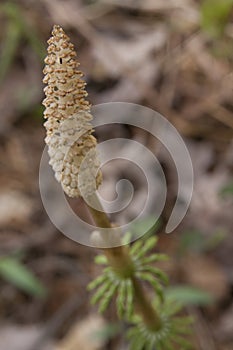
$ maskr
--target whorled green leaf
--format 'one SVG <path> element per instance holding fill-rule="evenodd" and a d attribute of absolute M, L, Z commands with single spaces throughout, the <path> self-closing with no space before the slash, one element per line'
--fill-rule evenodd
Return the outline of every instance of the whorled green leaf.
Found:
<path fill-rule="evenodd" d="M 132 240 L 132 233 L 130 232 L 126 232 L 122 238 L 122 244 L 125 245 L 129 245 Z"/>
<path fill-rule="evenodd" d="M 183 323 L 178 321 L 182 321 L 181 318 L 182 317 L 179 317 L 176 322 L 176 318 L 173 318 L 173 322 L 172 331 L 174 333 L 178 333 L 186 335 L 188 334 L 192 334 L 192 329 L 188 327 L 189 323 L 191 325 L 193 322 L 193 318 L 184 317 Z"/>
<path fill-rule="evenodd" d="M 182 348 L 180 349 L 193 349 L 193 347 L 191 343 L 183 337 L 179 335 L 175 334 L 172 335 L 174 343 L 175 343 L 180 347 Z"/>
<path fill-rule="evenodd" d="M 101 284 L 108 280 L 108 276 L 107 276 L 104 274 L 103 274 L 99 276 L 98 277 L 88 284 L 87 289 L 88 291 L 89 289 L 89 291 L 94 289 L 98 287 Z"/>
<path fill-rule="evenodd" d="M 183 309 L 183 305 L 182 305 L 177 301 L 174 302 L 174 299 L 171 299 L 171 300 L 168 298 L 167 297 L 165 292 L 166 304 L 164 307 L 164 310 L 167 316 L 172 316 L 178 313 Z M 158 303 L 156 306 L 156 298 L 154 302 L 155 309 L 157 309 L 158 305 Z"/>
<path fill-rule="evenodd" d="M 107 291 L 112 285 L 111 281 L 107 280 L 109 281 L 107 281 L 101 285 L 100 286 L 92 297 L 91 300 L 91 304 L 95 305 L 97 303 L 102 299 Z"/>
<path fill-rule="evenodd" d="M 188 340 L 186 335 L 190 334 L 192 318 L 184 316 L 181 317 L 177 316 L 173 316 L 168 312 L 170 304 L 175 302 L 165 300 L 162 304 L 157 297 L 155 303 L 156 305 L 156 310 L 160 317 L 162 323 L 161 328 L 157 330 L 153 330 L 147 327 L 142 320 L 137 320 L 132 328 L 131 327 L 127 333 L 127 336 L 130 342 L 130 350 L 155 350 L 177 350 L 177 344 L 179 349 L 187 350 L 192 348 L 192 346 Z M 175 308 L 172 309 L 175 311 Z"/>
<path fill-rule="evenodd" d="M 140 258 L 144 256 L 149 251 L 154 248 L 158 240 L 159 239 L 155 236 L 151 236 L 153 237 L 148 238 L 144 243 L 142 247 L 135 255 L 136 258 Z"/>
<path fill-rule="evenodd" d="M 96 264 L 103 265 L 107 265 L 108 263 L 106 256 L 102 255 L 98 255 L 94 258 L 96 259 L 94 260 Z"/>
<path fill-rule="evenodd" d="M 133 284 L 132 286 L 132 282 L 129 278 L 126 282 L 126 316 L 128 320 L 130 320 L 132 316 L 133 312 L 134 293 Z"/>
<path fill-rule="evenodd" d="M 156 253 L 152 254 L 148 255 L 150 256 L 146 256 L 141 259 L 141 263 L 143 264 L 147 264 L 153 262 L 161 261 L 165 261 L 169 260 L 169 257 L 165 254 Z"/>
<path fill-rule="evenodd" d="M 126 291 L 126 282 L 124 279 L 120 284 L 119 286 L 118 293 L 116 301 L 117 313 L 119 318 L 122 319 L 124 317 L 125 313 L 125 309 Z"/>
<path fill-rule="evenodd" d="M 141 249 L 143 245 L 143 241 L 141 240 L 137 240 L 139 241 L 134 242 L 130 248 L 130 255 L 133 257 L 135 257 L 138 252 L 140 252 Z"/>
<path fill-rule="evenodd" d="M 90 290 L 94 289 L 98 287 L 98 288 L 94 294 L 91 299 L 91 304 L 99 304 L 99 311 L 104 312 L 108 306 L 111 300 L 116 294 L 116 301 L 117 311 L 119 318 L 125 318 L 129 319 L 133 312 L 133 294 L 132 283 L 130 279 L 121 279 L 118 277 L 114 278 L 111 274 L 107 268 L 107 273 L 100 276 L 88 285 L 88 289 Z"/>
<path fill-rule="evenodd" d="M 142 238 L 135 242 L 133 244 L 130 248 L 130 253 L 133 258 L 134 256 L 134 259 L 140 259 L 144 257 L 148 251 L 154 248 L 156 244 L 158 239 L 156 236 L 153 236 L 146 239 Z"/>
<path fill-rule="evenodd" d="M 145 265 L 140 268 L 141 273 L 142 272 L 149 272 L 153 275 L 159 279 L 166 285 L 167 285 L 169 281 L 168 278 L 167 274 L 165 273 L 160 269 L 153 266 L 147 265 Z"/>
<path fill-rule="evenodd" d="M 159 283 L 154 277 L 151 273 L 143 272 L 138 272 L 140 273 L 136 273 L 136 276 L 143 280 L 144 280 L 150 283 L 150 284 L 153 288 L 160 299 L 163 303 L 164 297 L 164 293 L 163 289 Z"/>
<path fill-rule="evenodd" d="M 118 283 L 118 287 L 113 289 L 116 296 L 116 307 L 119 318 L 124 318 L 129 320 L 133 316 L 134 307 L 133 298 L 134 290 L 132 286 L 132 282 L 130 278 L 118 273 L 110 266 L 108 266 L 108 261 L 104 255 L 98 255 L 95 260 L 96 263 L 106 265 L 101 276 L 98 277 L 88 285 L 88 290 L 92 290 L 98 288 L 91 300 L 92 303 L 101 303 L 100 309 L 105 309 L 107 302 L 107 295 L 104 299 L 104 294 L 108 292 L 108 290 L 112 284 L 117 281 Z M 162 271 L 156 267 L 150 265 L 149 263 L 163 260 L 167 260 L 167 255 L 154 253 L 149 256 L 149 251 L 154 248 L 157 242 L 157 236 L 153 236 L 146 239 L 139 240 L 133 243 L 129 249 L 130 255 L 132 259 L 134 274 L 138 278 L 147 281 L 152 287 L 161 300 L 163 300 L 163 289 L 160 283 L 167 284 L 168 282 L 167 275 Z"/>
<path fill-rule="evenodd" d="M 99 307 L 99 312 L 102 313 L 105 311 L 110 303 L 110 302 L 113 297 L 118 286 L 118 283 L 116 282 L 114 282 L 104 294 L 101 301 L 100 300 Z"/>

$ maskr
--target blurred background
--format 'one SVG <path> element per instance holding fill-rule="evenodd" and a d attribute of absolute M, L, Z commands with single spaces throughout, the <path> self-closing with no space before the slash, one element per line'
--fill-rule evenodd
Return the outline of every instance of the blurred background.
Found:
<path fill-rule="evenodd" d="M 40 102 L 44 99 L 42 79 L 43 60 L 46 54 L 47 40 L 55 23 L 61 25 L 74 43 L 85 77 L 90 100 L 92 104 L 115 101 L 138 103 L 160 112 L 175 126 L 184 139 L 192 158 L 195 178 L 193 197 L 189 211 L 182 223 L 171 236 L 163 234 L 164 227 L 175 200 L 177 185 L 176 173 L 171 161 L 163 153 L 157 152 L 157 156 L 164 169 L 168 185 L 167 203 L 157 227 L 159 238 L 158 249 L 171 257 L 170 262 L 161 266 L 169 275 L 172 286 L 170 290 L 185 306 L 185 312 L 195 316 L 192 341 L 196 350 L 229 350 L 233 348 L 233 220 L 232 216 L 233 202 L 233 102 L 232 98 L 233 84 L 233 0 L 227 0 L 111 0 L 43 0 L 39 1 L 29 0 L 7 1 L 0 0 L 0 116 L 0 170 L 0 350 L 21 350 L 127 349 L 128 345 L 123 336 L 126 325 L 118 322 L 113 308 L 103 317 L 97 316 L 97 310 L 90 305 L 85 285 L 100 272 L 93 262 L 94 249 L 79 245 L 60 234 L 49 220 L 41 202 L 38 184 L 39 163 L 44 145 L 43 108 Z M 118 136 L 139 139 L 156 153 L 156 145 L 147 135 L 126 127 L 112 128 L 101 129 L 99 138 L 103 139 Z M 109 167 L 109 176 L 113 183 L 117 180 Z M 76 209 L 82 211 L 82 203 L 76 202 Z"/>

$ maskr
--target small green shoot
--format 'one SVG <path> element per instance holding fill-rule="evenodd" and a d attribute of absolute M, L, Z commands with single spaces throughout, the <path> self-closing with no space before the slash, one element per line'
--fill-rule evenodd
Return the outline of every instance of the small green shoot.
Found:
<path fill-rule="evenodd" d="M 34 296 L 39 297 L 44 297 L 47 293 L 46 289 L 34 274 L 17 259 L 13 257 L 4 257 L 0 259 L 0 276 L 18 288 L 27 293 Z"/>
<path fill-rule="evenodd" d="M 17 4 L 12 2 L 8 2 L 0 5 L 0 11 L 7 19 L 6 35 L 3 44 L 2 52 L 0 56 L 0 84 L 7 74 L 14 60 L 17 53 L 18 48 L 22 39 L 26 39 L 42 63 L 45 53 L 45 48 L 37 33 L 35 29 L 27 23 L 21 10 Z"/>
<path fill-rule="evenodd" d="M 205 306 L 210 304 L 213 303 L 214 299 L 212 295 L 200 289 L 194 287 L 182 285 L 177 285 L 179 286 L 173 286 L 166 289 L 165 294 L 166 298 L 171 299 L 178 302 L 179 303 L 184 306 L 189 305 Z"/>
<path fill-rule="evenodd" d="M 226 198 L 230 197 L 233 198 L 233 180 L 230 182 L 221 189 L 220 194 L 221 197 Z"/>
<path fill-rule="evenodd" d="M 226 237 L 226 232 L 222 229 L 219 228 L 209 236 L 204 235 L 203 233 L 197 230 L 188 230 L 184 232 L 180 239 L 178 251 L 179 255 L 185 255 L 186 252 L 202 253 L 205 252 L 210 251 L 216 248 Z"/>
<path fill-rule="evenodd" d="M 215 37 L 219 37 L 223 34 L 231 12 L 233 8 L 233 0 L 204 0 L 201 6 L 201 24 L 202 28 L 212 36 Z"/>

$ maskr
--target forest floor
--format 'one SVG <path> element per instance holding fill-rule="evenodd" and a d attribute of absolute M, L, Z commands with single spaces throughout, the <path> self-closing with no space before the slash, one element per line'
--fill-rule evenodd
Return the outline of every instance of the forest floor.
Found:
<path fill-rule="evenodd" d="M 168 195 L 158 232 L 159 237 L 158 250 L 171 256 L 171 261 L 163 266 L 169 275 L 172 285 L 187 285 L 205 292 L 214 299 L 206 304 L 202 299 L 187 307 L 186 312 L 193 315 L 196 319 L 193 329 L 194 347 L 198 350 L 229 350 L 233 348 L 233 221 L 232 217 L 233 201 L 233 102 L 232 98 L 233 84 L 233 18 L 231 12 L 224 26 L 217 16 L 208 16 L 208 10 L 201 8 L 200 2 L 195 0 L 139 1 L 100 0 L 96 1 L 21 0 L 0 2 L 1 31 L 0 36 L 0 134 L 0 231 L 0 350 L 25 350 L 48 349 L 72 350 L 74 345 L 83 350 L 112 349 L 128 349 L 122 331 L 126 326 L 118 323 L 113 308 L 103 317 L 97 316 L 97 311 L 89 302 L 86 286 L 99 272 L 93 261 L 96 251 L 92 248 L 77 244 L 60 233 L 49 220 L 41 201 L 38 181 L 40 161 L 44 145 L 43 109 L 41 103 L 44 97 L 42 79 L 43 59 L 46 54 L 46 41 L 49 37 L 53 24 L 60 24 L 70 37 L 76 48 L 81 69 L 84 73 L 90 100 L 93 105 L 101 103 L 118 101 L 136 103 L 158 111 L 172 123 L 183 138 L 192 158 L 194 173 L 194 190 L 190 208 L 181 225 L 170 236 L 162 233 L 174 203 L 177 189 L 176 171 L 167 154 L 156 150 L 156 146 L 147 135 L 138 130 L 124 126 L 112 127 L 107 126 L 96 132 L 99 140 L 118 136 L 138 140 L 155 152 L 164 169 L 168 185 Z M 116 182 L 122 174 L 106 167 L 106 189 L 111 192 Z M 102 336 L 94 345 L 89 343 L 85 331 L 90 328 L 96 330 L 104 328 Z M 29 288 L 25 270 L 36 277 Z M 82 203 L 78 200 L 72 202 L 76 211 L 83 211 Z M 1 265 L 2 259 L 8 259 L 10 268 L 5 270 Z M 37 291 L 47 289 L 46 295 Z M 123 176 L 131 175 L 124 171 Z"/>

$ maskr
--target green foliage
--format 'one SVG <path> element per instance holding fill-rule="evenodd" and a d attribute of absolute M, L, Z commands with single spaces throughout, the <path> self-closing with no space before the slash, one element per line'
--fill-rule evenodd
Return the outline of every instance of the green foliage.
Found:
<path fill-rule="evenodd" d="M 106 266 L 103 271 L 103 274 L 90 283 L 88 287 L 89 290 L 97 289 L 96 290 L 91 300 L 93 304 L 99 303 L 99 311 L 105 311 L 111 300 L 115 297 L 117 313 L 120 318 L 129 321 L 132 325 L 127 333 L 127 337 L 130 343 L 130 350 L 172 350 L 178 348 L 183 350 L 192 348 L 186 337 L 191 331 L 192 318 L 185 316 L 177 316 L 176 314 L 180 312 L 183 306 L 187 304 L 204 305 L 210 302 L 210 296 L 199 290 L 183 286 L 179 287 L 170 288 L 164 291 L 162 286 L 168 284 L 168 279 L 166 274 L 158 268 L 150 264 L 159 261 L 163 261 L 168 259 L 167 255 L 151 252 L 157 242 L 157 237 L 154 236 L 142 239 L 135 242 L 129 248 L 129 254 L 133 264 L 133 277 L 147 282 L 154 290 L 156 297 L 152 305 L 161 320 L 161 327 L 153 329 L 145 324 L 143 320 L 134 309 L 134 290 L 132 282 L 132 276 L 127 276 L 121 275 L 110 266 L 107 259 L 104 255 L 100 255 L 95 258 L 95 263 Z M 127 242 L 131 238 L 127 236 Z"/>
<path fill-rule="evenodd" d="M 17 52 L 17 49 L 20 38 L 20 32 L 17 25 L 14 21 L 10 21 L 7 23 L 6 34 L 5 39 L 3 44 L 1 57 L 0 64 L 0 81 L 3 80 L 11 65 Z"/>
<path fill-rule="evenodd" d="M 124 318 L 130 319 L 133 309 L 133 289 L 131 280 L 128 278 L 124 279 L 119 276 L 111 267 L 104 268 L 104 270 L 102 275 L 98 277 L 88 285 L 88 290 L 92 290 L 97 288 L 91 300 L 91 304 L 99 304 L 99 312 L 103 312 L 106 310 L 114 296 L 117 295 L 117 299 L 116 300 L 118 316 L 121 318 L 126 317 Z"/>
<path fill-rule="evenodd" d="M 160 221 L 158 219 L 155 223 L 155 219 L 154 216 L 148 216 L 148 217 L 144 219 L 138 220 L 136 224 L 131 224 L 130 229 L 131 232 L 133 232 L 133 237 L 137 238 L 136 239 L 141 237 L 143 231 L 144 235 L 144 238 L 146 233 L 146 237 L 147 237 L 155 232 L 156 232 L 160 225 Z M 128 242 L 126 238 L 125 243 L 126 244 L 132 240 L 130 239 L 128 240 Z M 132 233 L 130 233 L 128 237 L 132 238 Z"/>
<path fill-rule="evenodd" d="M 194 305 L 203 306 L 211 304 L 213 301 L 213 296 L 208 293 L 200 289 L 188 286 L 182 285 L 184 286 L 178 285 L 180 286 L 175 286 L 167 288 L 165 294 L 169 299 L 179 302 L 182 306 L 189 305 Z"/>
<path fill-rule="evenodd" d="M 233 4 L 233 0 L 204 0 L 201 7 L 201 24 L 204 30 L 205 30 L 213 36 L 221 36 L 223 33 L 229 17 L 231 10 L 232 12 Z"/>
<path fill-rule="evenodd" d="M 134 243 L 130 250 L 130 254 L 135 266 L 135 276 L 142 280 L 146 281 L 152 286 L 154 290 L 163 302 L 163 289 L 161 285 L 161 282 L 166 285 L 168 284 L 168 278 L 166 274 L 161 270 L 153 266 L 151 266 L 151 262 L 156 261 L 166 260 L 169 258 L 163 254 L 157 254 L 157 253 L 147 256 L 147 254 L 150 250 L 154 248 L 157 242 L 157 237 L 152 237 L 148 238 L 144 241 L 143 239 L 138 241 Z"/>
<path fill-rule="evenodd" d="M 15 57 L 22 38 L 27 40 L 29 44 L 38 57 L 42 61 L 45 55 L 45 48 L 36 31 L 33 27 L 28 25 L 19 7 L 16 3 L 12 2 L 6 2 L 0 6 L 0 12 L 7 18 L 6 33 L 2 47 L 0 61 L 0 82 L 4 79 Z"/>
<path fill-rule="evenodd" d="M 140 318 L 135 318 L 134 324 L 127 333 L 127 336 L 130 342 L 130 350 L 171 350 L 175 348 L 175 346 L 179 346 L 179 349 L 183 349 L 183 350 L 192 348 L 191 344 L 184 337 L 191 332 L 190 326 L 194 319 L 186 316 L 175 316 L 183 308 L 176 302 L 167 297 L 163 304 L 159 298 L 155 298 L 154 302 L 154 306 L 156 310 L 159 314 L 162 322 L 162 327 L 158 330 L 149 329 L 143 322 Z"/>
<path fill-rule="evenodd" d="M 196 230 L 190 230 L 183 232 L 183 233 L 180 239 L 179 246 L 178 250 L 179 254 L 183 255 L 184 254 L 188 251 L 197 252 L 201 252 L 205 250 L 205 239 L 203 235 L 200 231 Z"/>
<path fill-rule="evenodd" d="M 227 235 L 227 233 L 225 229 L 224 228 L 220 228 L 213 232 L 213 234 L 207 239 L 206 246 L 206 251 L 215 249 L 217 247 L 224 241 Z"/>
<path fill-rule="evenodd" d="M 120 333 L 122 331 L 121 327 L 122 328 L 120 323 L 108 323 L 108 324 L 101 329 L 101 330 L 94 333 L 92 338 L 95 339 L 100 339 L 105 341 L 105 342 L 111 339 Z"/>
<path fill-rule="evenodd" d="M 99 311 L 102 312 L 106 310 L 113 297 L 116 296 L 116 307 L 119 318 L 124 318 L 130 320 L 133 313 L 133 309 L 134 297 L 133 293 L 134 291 L 131 278 L 130 277 L 126 278 L 124 276 L 120 276 L 110 265 L 103 270 L 103 274 L 90 283 L 88 287 L 89 290 L 97 289 L 91 300 L 92 305 L 93 304 L 99 303 Z M 133 262 L 134 276 L 149 283 L 162 301 L 163 299 L 163 288 L 161 283 L 166 284 L 169 282 L 166 274 L 158 268 L 151 266 L 151 262 L 154 262 L 163 260 L 167 260 L 167 256 L 163 254 L 153 254 L 147 257 L 147 253 L 153 248 L 154 248 L 157 242 L 157 237 L 153 236 L 144 240 L 142 239 L 132 244 L 129 250 L 129 253 Z M 96 257 L 95 262 L 98 264 L 108 265 L 108 262 L 105 256 L 101 255 Z"/>
<path fill-rule="evenodd" d="M 0 259 L 0 275 L 6 280 L 22 290 L 27 293 L 39 297 L 44 297 L 46 294 L 46 289 L 36 277 L 32 273 L 28 268 L 21 264 L 20 261 L 15 258 L 11 257 L 5 257 Z"/>
<path fill-rule="evenodd" d="M 205 252 L 211 250 L 215 248 L 225 239 L 226 235 L 227 234 L 223 231 L 225 230 L 218 229 L 209 236 L 208 237 L 206 236 L 201 232 L 197 230 L 189 230 L 184 232 L 180 239 L 178 253 L 181 255 L 183 255 L 188 251 L 199 253 Z"/>
<path fill-rule="evenodd" d="M 221 189 L 220 194 L 223 198 L 228 197 L 233 197 L 233 181 L 232 181 L 229 183 Z"/>

